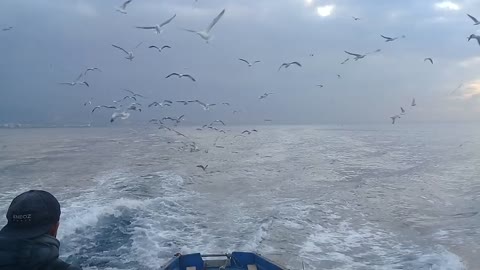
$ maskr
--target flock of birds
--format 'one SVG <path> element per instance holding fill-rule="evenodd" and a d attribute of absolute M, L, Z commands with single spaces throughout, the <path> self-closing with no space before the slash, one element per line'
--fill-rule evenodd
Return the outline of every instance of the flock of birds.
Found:
<path fill-rule="evenodd" d="M 128 89 L 122 89 L 127 93 L 124 97 L 118 100 L 114 100 L 112 105 L 94 105 L 91 111 L 92 114 L 100 110 L 114 110 L 110 118 L 111 124 L 119 119 L 128 119 L 132 111 L 141 112 L 144 106 L 138 101 L 147 99 L 144 95 L 140 94 Z M 147 105 L 148 108 L 157 107 L 170 107 L 175 104 L 184 105 L 196 104 L 206 111 L 213 107 L 218 105 L 214 103 L 210 104 L 196 99 L 194 100 L 173 100 L 153 101 Z M 150 123 L 157 124 L 162 128 L 173 132 L 182 137 L 189 138 L 173 128 L 177 126 L 183 121 L 185 114 L 178 117 L 167 116 L 160 119 L 150 119 Z M 197 35 L 207 43 L 212 39 L 212 30 L 225 14 L 224 8 L 211 22 L 204 30 L 196 30 L 183 28 L 183 30 Z M 71 86 L 78 86 L 91 87 L 87 81 L 87 77 L 90 72 L 103 72 L 99 67 L 91 67 L 80 73 L 73 81 L 59 82 L 60 85 Z M 178 16 L 174 14 L 167 19 L 159 24 L 143 26 L 135 26 L 136 29 L 152 31 L 157 34 L 161 34 L 168 25 Z M 347 54 L 347 58 L 340 63 L 342 65 L 353 59 L 355 61 L 361 60 L 372 54 L 381 52 L 381 48 L 370 52 L 360 53 L 348 51 L 343 51 Z M 135 57 L 135 51 L 141 47 L 144 42 L 141 42 L 131 49 L 127 49 L 115 44 L 111 46 L 122 53 L 125 59 L 133 61 Z M 216 125 L 227 126 L 223 120 L 218 119 L 197 129 L 200 130 L 207 128 L 222 133 L 227 133 L 223 130 Z M 190 80 L 194 83 L 198 80 L 190 74 L 176 72 L 172 72 L 165 77 L 167 79 L 173 78 Z M 278 67 L 278 71 L 291 68 L 291 67 L 302 68 L 302 64 L 298 61 L 284 62 Z M 133 0 L 127 0 L 120 6 L 116 8 L 116 11 L 122 14 L 128 14 L 127 7 L 131 4 Z M 397 36 L 388 36 L 383 34 L 379 36 L 386 42 L 393 42 L 407 37 L 405 35 Z M 165 50 L 172 49 L 167 45 L 161 46 L 151 45 L 146 48 L 162 53 Z M 247 60 L 243 58 L 237 59 L 251 68 L 255 65 L 261 63 L 261 60 Z M 406 114 L 404 107 L 400 107 L 400 113 L 391 116 L 392 124 Z M 250 130 L 245 130 L 236 136 L 250 135 L 254 132 L 259 132 L 255 129 Z M 468 42 L 475 38 L 480 46 L 480 35 L 471 34 L 467 39 Z M 274 92 L 265 92 L 257 98 L 261 100 L 268 98 Z M 195 143 L 191 141 L 188 145 L 191 151 L 200 151 Z M 467 15 L 474 23 L 474 25 L 480 25 L 479 21 L 468 13 Z M 423 60 L 433 65 L 434 61 L 432 57 L 427 57 Z M 11 26 L 0 28 L 3 31 L 9 31 L 14 28 Z M 198 165 L 197 167 L 205 171 L 209 165 Z M 93 105 L 93 99 L 84 103 L 84 106 Z M 412 108 L 416 106 L 415 97 L 410 104 Z M 231 106 L 227 101 L 220 104 L 226 106 Z M 352 17 L 354 21 L 358 21 L 362 18 L 356 17 Z M 324 84 L 316 84 L 317 87 L 323 88 Z M 233 110 L 233 115 L 240 112 L 237 110 Z M 271 122 L 271 119 L 265 119 L 264 122 Z M 336 74 L 338 79 L 342 78 L 340 74 Z M 174 124 L 168 127 L 167 122 Z"/>

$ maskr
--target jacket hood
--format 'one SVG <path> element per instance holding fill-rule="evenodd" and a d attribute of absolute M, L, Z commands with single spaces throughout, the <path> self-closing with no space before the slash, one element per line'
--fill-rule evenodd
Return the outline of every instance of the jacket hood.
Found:
<path fill-rule="evenodd" d="M 48 235 L 43 235 L 39 237 L 31 239 L 14 239 L 2 236 L 0 236 L 0 269 L 36 269 L 45 266 L 58 258 L 59 254 L 59 248 L 60 244 L 57 239 Z"/>

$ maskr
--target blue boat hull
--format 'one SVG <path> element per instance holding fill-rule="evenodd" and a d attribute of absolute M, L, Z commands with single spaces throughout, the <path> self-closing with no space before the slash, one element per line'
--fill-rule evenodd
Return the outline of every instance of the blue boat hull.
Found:
<path fill-rule="evenodd" d="M 287 270 L 287 269 L 278 265 L 256 253 L 242 252 L 235 252 L 228 254 L 202 255 L 198 253 L 183 255 L 177 255 L 164 265 L 161 269 L 164 270 L 208 270 L 212 269 L 229 270 Z"/>

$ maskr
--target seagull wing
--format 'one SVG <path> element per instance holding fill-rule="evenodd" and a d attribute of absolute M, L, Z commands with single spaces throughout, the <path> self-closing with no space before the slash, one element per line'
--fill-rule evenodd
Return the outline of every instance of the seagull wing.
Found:
<path fill-rule="evenodd" d="M 197 80 L 195 78 L 188 74 L 186 74 L 182 76 L 185 77 L 189 78 L 193 81 L 195 82 Z"/>
<path fill-rule="evenodd" d="M 137 26 L 134 28 L 141 29 L 156 29 L 156 27 L 154 26 Z"/>
<path fill-rule="evenodd" d="M 424 61 L 430 61 L 431 63 L 432 65 L 433 63 L 433 59 L 431 58 L 425 58 Z"/>
<path fill-rule="evenodd" d="M 282 67 L 286 67 L 289 65 L 287 63 L 283 63 L 279 68 L 278 70 L 279 72 Z"/>
<path fill-rule="evenodd" d="M 161 24 L 160 23 L 160 27 L 162 27 L 166 25 L 172 21 L 176 16 L 176 14 L 173 15 L 173 16 Z"/>
<path fill-rule="evenodd" d="M 172 76 L 175 76 L 180 77 L 180 74 L 176 73 L 172 73 L 167 76 L 165 77 L 168 78 Z"/>
<path fill-rule="evenodd" d="M 139 43 L 133 48 L 136 49 L 143 44 L 143 41 Z"/>
<path fill-rule="evenodd" d="M 147 47 L 150 48 L 154 48 L 158 50 L 160 53 L 161 49 L 156 46 L 152 45 L 152 46 Z"/>
<path fill-rule="evenodd" d="M 225 9 L 223 9 L 211 23 L 207 28 L 206 31 L 208 34 L 211 30 L 224 14 L 225 13 Z"/>
<path fill-rule="evenodd" d="M 109 109 L 116 109 L 116 107 L 114 106 L 101 105 L 100 107 L 106 108 Z"/>
<path fill-rule="evenodd" d="M 128 89 L 121 89 L 133 95 L 135 95 L 135 92 L 132 91 Z M 128 97 L 128 96 L 127 95 L 127 97 Z"/>
<path fill-rule="evenodd" d="M 204 103 L 198 100 L 194 101 L 196 102 L 204 107 L 208 106 Z"/>
<path fill-rule="evenodd" d="M 101 106 L 95 106 L 91 112 L 92 113 L 97 109 L 101 108 Z"/>
<path fill-rule="evenodd" d="M 253 62 L 253 64 L 262 62 L 259 60 L 257 60 Z"/>
<path fill-rule="evenodd" d="M 250 64 L 247 60 L 239 58 L 238 60 L 239 60 L 246 63 L 247 65 L 251 65 Z"/>
<path fill-rule="evenodd" d="M 163 49 L 167 48 L 171 49 L 171 47 L 167 45 L 163 45 L 165 46 L 162 46 L 160 50 L 164 50 Z"/>
<path fill-rule="evenodd" d="M 175 120 L 177 121 L 181 121 L 184 117 L 186 115 L 182 115 Z"/>
<path fill-rule="evenodd" d="M 466 15 L 471 18 L 474 22 L 475 23 L 479 23 L 479 21 L 474 17 L 469 14 Z"/>
<path fill-rule="evenodd" d="M 75 82 L 78 82 L 84 75 L 83 71 L 82 74 L 81 72 L 75 80 Z"/>
<path fill-rule="evenodd" d="M 111 44 L 113 45 L 112 46 L 118 49 L 123 51 L 124 53 L 128 55 L 129 53 L 124 49 L 116 45 Z"/>
<path fill-rule="evenodd" d="M 294 61 L 294 62 L 289 63 L 292 64 L 296 65 L 300 67 L 302 67 L 302 65 L 298 62 Z"/>
<path fill-rule="evenodd" d="M 386 37 L 388 36 L 381 35 L 381 37 L 385 39 L 389 40 L 393 39 L 390 37 Z"/>
<path fill-rule="evenodd" d="M 361 57 L 362 55 L 354 53 L 349 52 L 347 51 L 343 51 L 346 53 L 353 56 L 357 57 Z"/>
<path fill-rule="evenodd" d="M 131 3 L 133 1 L 131 0 L 127 0 L 127 1 L 123 3 L 121 7 L 122 9 L 126 9 L 127 5 Z"/>

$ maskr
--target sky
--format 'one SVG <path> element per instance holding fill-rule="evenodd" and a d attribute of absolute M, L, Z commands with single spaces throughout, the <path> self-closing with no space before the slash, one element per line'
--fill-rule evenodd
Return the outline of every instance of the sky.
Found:
<path fill-rule="evenodd" d="M 115 11 L 123 0 L 2 0 L 0 4 L 0 28 L 13 27 L 10 31 L 0 31 L 0 50 L 2 54 L 0 68 L 0 123 L 49 124 L 77 124 L 110 125 L 112 110 L 104 109 L 90 112 L 94 105 L 111 105 L 126 94 L 122 89 L 130 89 L 147 97 L 137 101 L 143 105 L 143 112 L 132 112 L 129 119 L 113 123 L 119 125 L 146 123 L 149 119 L 185 115 L 185 123 L 205 124 L 215 119 L 221 119 L 231 124 L 263 123 L 265 118 L 279 124 L 313 124 L 390 123 L 390 116 L 400 114 L 400 106 L 407 111 L 398 122 L 480 122 L 480 47 L 476 40 L 466 41 L 470 34 L 480 34 L 480 26 L 474 26 L 467 13 L 480 18 L 480 0 L 447 1 L 433 0 L 405 0 L 399 1 L 359 0 L 235 0 L 133 0 L 127 7 L 127 15 Z M 198 100 L 219 104 L 205 112 L 198 104 L 176 105 L 169 108 L 147 108 L 148 103 L 165 100 Z M 203 30 L 223 8 L 227 11 L 211 31 L 213 38 L 207 43 L 198 36 L 182 29 Z M 91 87 L 59 85 L 59 82 L 72 81 L 88 67 L 99 67 L 103 72 L 91 72 L 85 78 Z M 159 33 L 134 27 L 159 24 L 176 14 L 176 18 Z M 378 49 L 382 50 L 362 59 L 341 64 L 348 56 L 344 51 L 364 54 Z M 110 45 L 114 44 L 130 50 L 140 42 L 144 43 L 134 51 L 134 61 L 125 60 L 123 53 Z M 197 78 L 196 83 L 184 78 L 164 78 L 172 72 L 187 73 Z M 293 66 L 277 71 L 282 62 L 298 61 L 303 67 Z M 239 58 L 262 61 L 252 67 L 240 62 Z M 159 53 L 147 46 L 172 46 Z M 391 42 L 385 42 L 381 35 L 395 37 L 406 36 Z M 266 92 L 274 92 L 268 98 L 260 100 L 259 96 Z M 435 64 L 423 61 L 427 57 L 431 57 Z M 410 107 L 413 97 L 418 106 Z M 92 97 L 92 105 L 83 106 Z M 232 106 L 219 105 L 228 101 Z"/>

